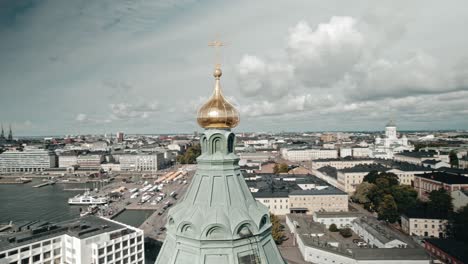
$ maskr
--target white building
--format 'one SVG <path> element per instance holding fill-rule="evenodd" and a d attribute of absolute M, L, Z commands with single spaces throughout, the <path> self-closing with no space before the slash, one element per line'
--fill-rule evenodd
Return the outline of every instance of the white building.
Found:
<path fill-rule="evenodd" d="M 165 162 L 164 157 L 164 153 L 156 152 L 151 153 L 135 153 L 123 154 L 119 155 L 120 167 L 121 171 L 156 171 L 162 168 Z"/>
<path fill-rule="evenodd" d="M 322 224 L 313 222 L 303 215 L 293 214 L 286 215 L 286 223 L 291 232 L 304 260 L 311 263 L 330 264 L 402 264 L 431 264 L 431 259 L 424 249 L 413 245 L 407 248 L 361 248 L 347 240 L 336 240 L 341 236 L 331 236 L 329 232 Z"/>
<path fill-rule="evenodd" d="M 59 263 L 82 264 L 97 264 L 120 263 L 139 264 L 144 262 L 144 235 L 142 230 L 110 220 L 93 216 L 77 219 L 56 224 L 47 224 L 11 234 L 8 238 L 0 237 L 0 263 Z"/>
<path fill-rule="evenodd" d="M 290 213 L 289 195 L 288 192 L 273 192 L 275 193 L 267 192 L 256 192 L 258 193 L 253 193 L 254 198 L 261 203 L 268 207 L 270 213 L 274 214 L 275 215 L 285 215 Z"/>
<path fill-rule="evenodd" d="M 358 165 L 354 167 L 350 168 L 345 168 L 338 171 L 337 176 L 338 188 L 344 191 L 349 193 L 353 193 L 358 185 L 362 183 L 364 178 L 369 172 L 374 171 L 393 173 L 398 176 L 399 184 L 404 185 L 412 185 L 416 174 L 421 174 L 429 171 L 429 169 L 423 167 L 404 164 L 399 164 L 399 166 L 395 166 L 395 168 L 387 168 L 380 165 Z"/>
<path fill-rule="evenodd" d="M 378 136 L 375 140 L 374 145 L 370 147 L 370 156 L 376 158 L 388 159 L 392 159 L 395 153 L 399 153 L 405 151 L 410 151 L 414 150 L 414 146 L 410 145 L 405 135 L 400 138 L 397 137 L 397 128 L 392 119 L 385 127 L 385 135 L 383 139 Z"/>
<path fill-rule="evenodd" d="M 365 157 L 369 157 L 370 155 L 370 151 L 369 147 L 355 147 L 353 148 L 352 149 L 352 156 L 358 158 Z"/>
<path fill-rule="evenodd" d="M 350 168 L 359 165 L 373 164 L 375 160 L 368 158 L 367 159 L 361 158 L 350 158 L 342 159 L 344 158 L 339 158 L 337 159 L 330 159 L 314 160 L 311 162 L 312 166 L 312 169 L 317 169 L 328 166 L 335 167 L 333 168 L 339 169 Z"/>
<path fill-rule="evenodd" d="M 340 157 L 342 158 L 347 157 L 351 157 L 352 155 L 353 157 L 352 148 L 347 147 L 344 147 L 340 148 Z"/>
<path fill-rule="evenodd" d="M 448 222 L 447 220 L 429 213 L 416 211 L 411 211 L 406 213 L 401 216 L 401 226 L 404 233 L 414 236 L 426 237 L 445 238 L 446 234 Z"/>
<path fill-rule="evenodd" d="M 0 155 L 0 172 L 3 173 L 26 172 L 39 172 L 44 170 L 50 168 L 56 167 L 57 163 L 56 161 L 57 159 L 54 153 L 48 150 L 30 147 L 25 147 L 23 151 L 12 150 L 8 150 L 1 154 Z"/>
<path fill-rule="evenodd" d="M 277 154 L 273 152 L 268 151 L 265 151 L 261 152 L 244 152 L 238 153 L 240 160 L 245 163 L 248 161 L 259 162 L 265 162 L 270 160 L 274 160 L 276 158 Z"/>
<path fill-rule="evenodd" d="M 408 243 L 404 241 L 399 234 L 387 227 L 379 223 L 376 219 L 369 217 L 363 218 L 358 218 L 352 221 L 352 230 L 358 235 L 369 245 L 373 247 L 382 248 L 407 248 Z"/>
<path fill-rule="evenodd" d="M 283 158 L 292 161 L 298 162 L 303 161 L 307 161 L 319 159 L 334 159 L 338 158 L 338 151 L 335 149 L 291 149 L 283 148 L 285 149 L 281 149 L 281 154 Z"/>
<path fill-rule="evenodd" d="M 75 152 L 62 152 L 64 153 L 60 153 L 58 157 L 58 167 L 61 168 L 67 168 L 75 166 L 78 164 L 78 154 Z"/>
<path fill-rule="evenodd" d="M 335 224 L 338 228 L 351 227 L 352 225 L 352 221 L 356 219 L 362 215 L 360 213 L 352 212 L 315 212 L 313 215 L 313 220 L 318 223 L 324 224 L 327 229 L 331 226 L 329 225 Z"/>

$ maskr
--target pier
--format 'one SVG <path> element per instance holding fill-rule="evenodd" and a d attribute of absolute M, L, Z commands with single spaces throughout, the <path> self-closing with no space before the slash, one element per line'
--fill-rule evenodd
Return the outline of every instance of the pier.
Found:
<path fill-rule="evenodd" d="M 0 180 L 0 184 L 23 184 L 31 182 L 32 180 L 28 178 L 17 178 L 14 180 L 10 179 L 6 179 Z"/>
<path fill-rule="evenodd" d="M 65 188 L 64 191 L 90 191 L 90 189 L 88 188 Z"/>
<path fill-rule="evenodd" d="M 33 186 L 35 188 L 39 188 L 49 185 L 53 185 L 57 182 L 53 181 L 49 181 L 44 183 L 43 183 Z"/>

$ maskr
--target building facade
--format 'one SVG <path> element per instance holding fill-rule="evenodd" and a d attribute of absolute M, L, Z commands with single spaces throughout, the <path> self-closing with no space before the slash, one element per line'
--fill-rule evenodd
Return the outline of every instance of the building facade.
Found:
<path fill-rule="evenodd" d="M 322 211 L 331 212 L 344 212 L 348 211 L 348 194 L 340 190 L 333 187 L 329 187 L 325 189 L 301 190 L 297 190 L 290 192 L 289 196 L 290 206 L 290 213 L 299 213 L 312 214 L 316 212 Z"/>
<path fill-rule="evenodd" d="M 318 169 L 326 166 L 330 166 L 335 168 L 337 169 L 341 169 L 354 167 L 358 165 L 362 165 L 373 164 L 375 160 L 371 159 L 350 158 L 342 159 L 344 158 L 341 158 L 337 159 L 328 159 L 316 160 L 312 160 L 311 165 L 312 163 L 312 169 Z"/>
<path fill-rule="evenodd" d="M 119 159 L 120 165 L 120 171 L 157 171 L 163 167 L 165 162 L 164 157 L 164 153 L 158 152 L 151 153 L 146 153 L 124 154 L 120 155 Z"/>
<path fill-rule="evenodd" d="M 420 214 L 418 215 L 410 213 L 407 213 L 401 216 L 401 225 L 403 232 L 409 235 L 423 237 L 444 238 L 446 235 L 448 221 L 445 219 L 440 219 L 440 218 L 425 214 Z"/>
<path fill-rule="evenodd" d="M 26 147 L 23 151 L 14 151 L 10 150 L 3 152 L 0 156 L 0 173 L 34 172 L 40 172 L 46 169 L 52 168 L 57 166 L 57 159 L 56 155 L 52 152 L 48 150 L 35 148 Z"/>
<path fill-rule="evenodd" d="M 298 162 L 303 161 L 307 161 L 319 159 L 334 159 L 338 158 L 338 150 L 334 149 L 291 149 L 283 148 L 285 149 L 281 149 L 281 154 L 284 159 L 291 161 Z"/>
<path fill-rule="evenodd" d="M 423 200 L 427 200 L 428 196 L 431 191 L 436 190 L 443 188 L 450 193 L 454 191 L 461 190 L 468 190 L 468 177 L 463 176 L 456 174 L 449 173 L 443 172 L 429 172 L 431 173 L 420 174 L 416 174 L 414 178 L 414 183 L 413 187 L 418 193 L 418 197 Z"/>
<path fill-rule="evenodd" d="M 0 263 L 46 263 L 95 264 L 121 264 L 125 263 L 132 264 L 144 264 L 144 235 L 142 230 L 107 219 L 90 216 L 56 224 L 46 224 L 30 229 L 14 233 L 5 240 L 0 240 Z"/>
<path fill-rule="evenodd" d="M 361 217 L 361 213 L 351 212 L 315 212 L 313 215 L 313 220 L 318 223 L 324 224 L 327 229 L 331 226 L 330 225 L 334 224 L 339 228 L 352 227 L 352 222 L 359 217 Z"/>

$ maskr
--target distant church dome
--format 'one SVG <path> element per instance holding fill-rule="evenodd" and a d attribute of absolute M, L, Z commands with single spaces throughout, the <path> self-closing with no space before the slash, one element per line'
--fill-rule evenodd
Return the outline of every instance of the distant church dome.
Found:
<path fill-rule="evenodd" d="M 233 128 L 237 126 L 240 120 L 239 113 L 235 107 L 230 103 L 227 100 L 223 95 L 221 91 L 220 83 L 220 79 L 222 72 L 218 64 L 214 72 L 215 82 L 215 87 L 214 92 L 210 99 L 199 109 L 197 117 L 197 121 L 199 125 L 203 128 L 211 128 L 226 129 Z"/>
<path fill-rule="evenodd" d="M 396 127 L 396 125 L 393 119 L 392 119 L 387 123 L 386 127 Z"/>

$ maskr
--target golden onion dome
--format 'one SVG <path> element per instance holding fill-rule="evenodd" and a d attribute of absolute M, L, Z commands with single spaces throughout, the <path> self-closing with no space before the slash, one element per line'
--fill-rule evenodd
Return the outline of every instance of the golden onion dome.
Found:
<path fill-rule="evenodd" d="M 204 128 L 212 128 L 227 129 L 236 127 L 240 121 L 239 114 L 236 108 L 230 103 L 227 100 L 223 95 L 221 91 L 220 84 L 220 79 L 222 72 L 218 64 L 214 72 L 215 81 L 215 85 L 214 92 L 210 99 L 198 110 L 197 121 L 200 126 Z"/>

